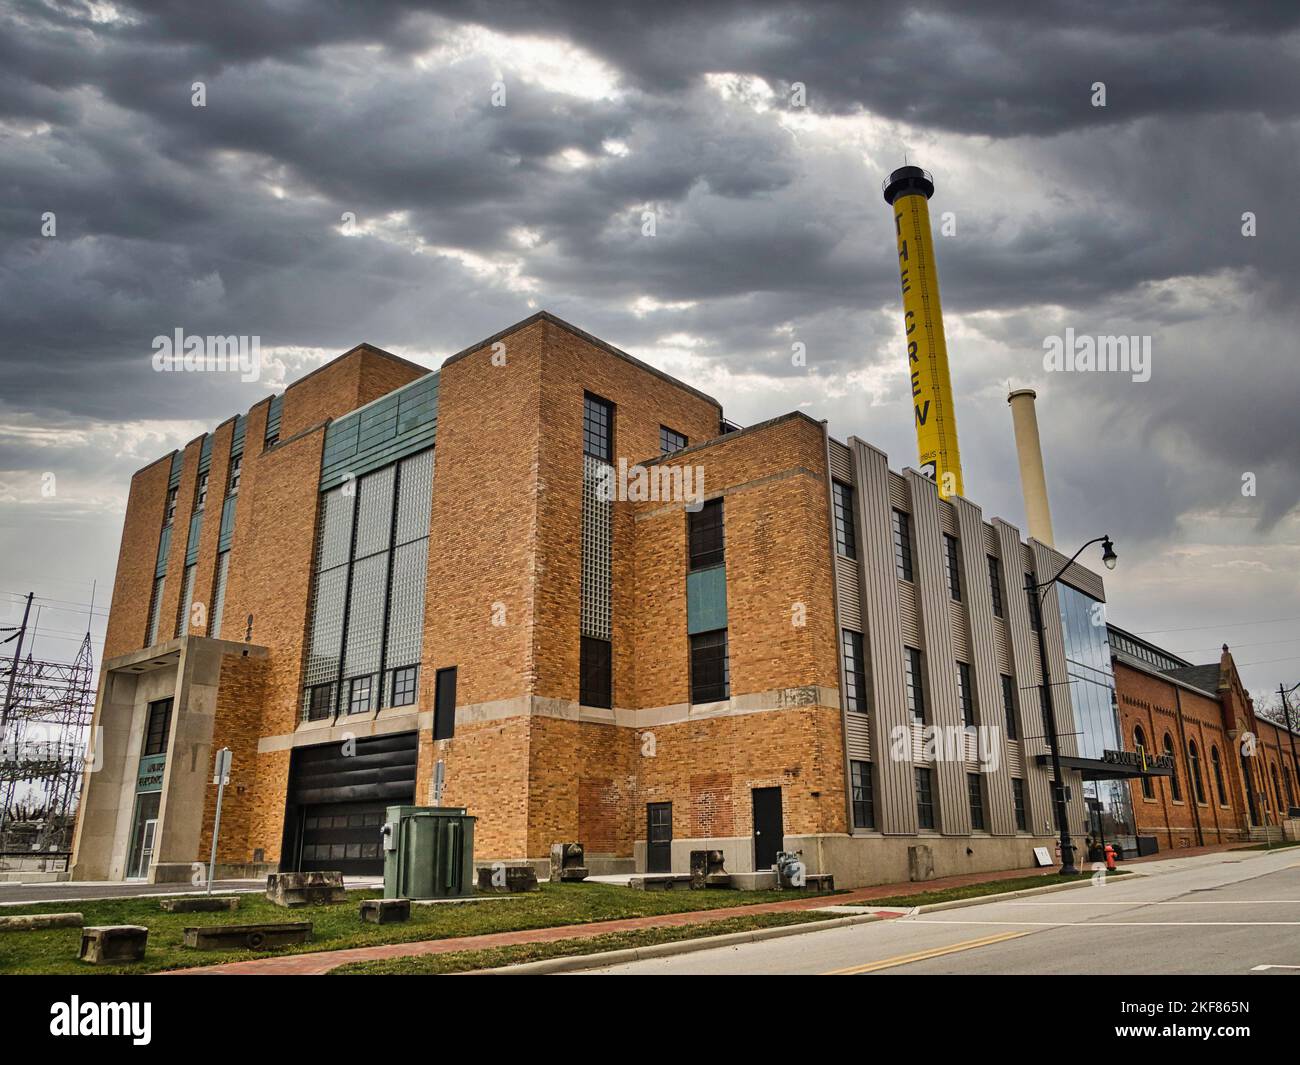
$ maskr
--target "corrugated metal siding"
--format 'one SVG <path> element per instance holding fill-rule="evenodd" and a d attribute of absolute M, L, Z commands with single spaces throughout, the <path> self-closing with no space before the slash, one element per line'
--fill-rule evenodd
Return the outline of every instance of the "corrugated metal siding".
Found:
<path fill-rule="evenodd" d="M 853 472 L 852 455 L 849 448 L 835 440 L 829 440 L 829 466 L 832 477 L 848 484 L 853 484 Z"/>
<path fill-rule="evenodd" d="M 241 454 L 243 450 L 246 436 L 246 425 L 247 419 L 245 415 L 239 415 L 236 418 L 232 433 L 231 455 Z"/>
<path fill-rule="evenodd" d="M 283 401 L 283 394 L 272 397 L 269 404 L 264 437 L 268 441 L 278 437 L 281 421 Z"/>
<path fill-rule="evenodd" d="M 1006 761 L 1008 772 L 1010 777 L 1023 779 L 1023 762 L 1020 741 L 1008 741 L 1006 747 L 1007 756 Z M 1012 814 L 1012 821 L 1014 829 L 1014 808 Z"/>
<path fill-rule="evenodd" d="M 955 536 L 959 536 L 959 529 L 957 517 L 953 504 L 946 500 L 941 499 L 939 503 L 939 515 L 942 532 Z"/>
<path fill-rule="evenodd" d="M 910 509 L 910 495 L 907 482 L 903 476 L 890 471 L 888 478 L 888 486 L 890 506 L 905 511 Z"/>
<path fill-rule="evenodd" d="M 928 723 L 944 731 L 963 728 L 963 719 L 957 696 L 957 670 L 953 650 L 953 636 L 948 606 L 950 601 L 945 572 L 945 556 L 939 511 L 940 502 L 936 485 L 918 472 L 908 469 L 906 476 L 910 485 L 912 504 L 912 542 L 916 582 L 919 592 L 924 654 L 923 664 L 929 690 Z M 940 758 L 935 766 L 938 796 L 938 823 L 944 835 L 968 835 L 971 829 L 967 785 L 962 762 Z"/>
<path fill-rule="evenodd" d="M 921 643 L 919 612 L 916 587 L 911 583 L 895 580 L 898 586 L 899 618 L 903 641 L 907 645 L 920 648 Z M 891 528 L 889 574 L 894 574 L 894 564 L 892 552 L 892 526 Z"/>
<path fill-rule="evenodd" d="M 1052 812 L 1049 774 L 1035 762 L 1036 756 L 1047 751 L 1038 707 L 1040 675 L 1035 637 L 1031 627 L 1028 604 L 1023 588 L 1023 564 L 1019 530 L 1003 521 L 995 519 L 1006 589 L 1004 608 L 1011 652 L 1011 670 L 1021 708 L 1023 769 L 1026 791 L 1027 822 L 1032 833 L 1041 834 L 1050 831 L 1055 819 Z"/>
<path fill-rule="evenodd" d="M 836 555 L 835 563 L 836 587 L 842 627 L 862 632 L 861 585 L 861 576 L 859 564 Z"/>
<path fill-rule="evenodd" d="M 954 511 L 959 527 L 960 559 L 964 589 L 964 603 L 970 628 L 969 657 L 976 698 L 976 720 L 982 732 L 986 751 L 996 751 L 996 758 L 983 775 L 988 830 L 995 835 L 1013 835 L 1016 831 L 1013 794 L 1010 781 L 1008 750 L 997 647 L 999 622 L 994 617 L 985 546 L 984 525 L 980 508 L 964 498 L 954 500 Z"/>
<path fill-rule="evenodd" d="M 954 657 L 958 660 L 970 663 L 971 658 L 970 642 L 967 629 L 967 622 L 963 607 L 965 603 L 960 603 L 950 598 L 948 602 L 949 621 L 952 634 Z M 964 599 L 969 593 L 968 589 L 963 588 Z M 966 579 L 963 573 L 962 577 L 963 583 Z"/>
<path fill-rule="evenodd" d="M 213 442 L 214 439 L 212 434 L 205 434 L 201 447 L 198 465 L 198 471 L 200 474 L 209 472 L 211 465 Z"/>
<path fill-rule="evenodd" d="M 871 760 L 871 734 L 869 715 L 856 712 L 846 712 L 845 717 L 846 741 L 849 759 L 858 760 Z"/>
<path fill-rule="evenodd" d="M 355 478 L 434 445 L 436 437 L 438 397 L 438 374 L 434 373 L 421 378 L 331 423 L 326 430 L 322 459 L 321 490 L 326 491 L 344 482 L 349 474 Z"/>
<path fill-rule="evenodd" d="M 179 487 L 183 464 L 183 451 L 173 452 L 168 485 L 169 489 Z"/>
<path fill-rule="evenodd" d="M 853 452 L 861 534 L 860 549 L 863 576 L 862 601 L 868 656 L 871 664 L 872 712 L 869 716 L 872 749 L 883 754 L 875 764 L 878 793 L 875 797 L 877 824 L 884 834 L 915 834 L 918 825 L 912 765 L 888 757 L 890 732 L 895 726 L 908 727 L 910 720 L 905 700 L 902 632 L 898 582 L 894 575 L 890 485 L 891 477 L 885 454 L 854 437 L 850 442 Z"/>
<path fill-rule="evenodd" d="M 997 660 L 997 666 L 999 673 L 1014 676 L 1009 647 L 1010 643 L 1006 624 L 1004 618 L 994 618 L 994 626 L 995 648 Z"/>

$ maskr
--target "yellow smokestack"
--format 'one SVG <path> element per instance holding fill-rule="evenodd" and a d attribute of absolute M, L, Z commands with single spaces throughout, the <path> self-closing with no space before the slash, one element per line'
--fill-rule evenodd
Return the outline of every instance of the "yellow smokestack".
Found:
<path fill-rule="evenodd" d="M 893 208 L 897 241 L 911 387 L 921 471 L 936 481 L 941 497 L 964 494 L 956 425 L 927 201 L 935 189 L 931 175 L 917 166 L 904 166 L 894 171 L 883 185 L 884 200 Z"/>
<path fill-rule="evenodd" d="M 1050 547 L 1055 547 L 1035 405 L 1036 393 L 1033 389 L 1025 388 L 1011 391 L 1007 398 L 1011 407 L 1015 439 L 1029 535 Z"/>

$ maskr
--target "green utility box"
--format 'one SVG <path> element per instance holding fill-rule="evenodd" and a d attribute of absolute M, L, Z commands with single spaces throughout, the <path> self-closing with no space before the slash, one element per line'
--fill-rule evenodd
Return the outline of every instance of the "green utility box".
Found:
<path fill-rule="evenodd" d="M 467 896 L 473 893 L 473 850 L 475 817 L 467 815 L 466 808 L 410 806 L 388 806 L 384 835 L 384 897 L 413 899 Z"/>

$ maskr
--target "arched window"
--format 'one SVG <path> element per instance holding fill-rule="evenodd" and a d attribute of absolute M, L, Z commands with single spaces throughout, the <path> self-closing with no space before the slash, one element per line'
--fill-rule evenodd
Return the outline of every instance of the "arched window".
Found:
<path fill-rule="evenodd" d="M 1142 728 L 1138 725 L 1134 730 L 1134 741 L 1136 750 L 1145 756 L 1147 752 L 1146 739 Z M 1142 794 L 1145 799 L 1154 799 L 1154 787 L 1151 777 L 1144 775 L 1141 779 Z"/>
<path fill-rule="evenodd" d="M 1220 805 L 1228 805 L 1227 800 L 1218 746 L 1212 746 L 1211 753 L 1211 758 L 1217 796 Z"/>
<path fill-rule="evenodd" d="M 1172 774 L 1169 779 L 1172 797 L 1175 802 L 1182 802 L 1182 797 L 1175 751 L 1171 735 L 1167 731 L 1163 739 L 1164 753 L 1173 761 Z"/>
<path fill-rule="evenodd" d="M 1204 804 L 1206 800 L 1201 771 L 1198 747 L 1194 741 L 1189 741 L 1189 773 L 1191 778 L 1193 791 L 1196 802 Z"/>

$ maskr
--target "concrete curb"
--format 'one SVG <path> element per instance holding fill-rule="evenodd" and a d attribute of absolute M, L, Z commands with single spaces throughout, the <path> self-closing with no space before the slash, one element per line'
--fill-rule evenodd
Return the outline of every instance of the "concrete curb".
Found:
<path fill-rule="evenodd" d="M 798 923 L 757 930 L 691 939 L 584 955 L 575 955 L 470 972 L 462 975 L 540 975 L 576 971 L 706 950 L 779 938 L 814 931 L 845 927 L 879 921 L 885 919 L 872 914 Z"/>
<path fill-rule="evenodd" d="M 994 894 L 989 894 L 914 907 L 910 916 L 921 914 L 962 908 L 991 902 L 1006 901 L 1024 897 L 1053 893 L 1061 891 L 1093 886 L 1093 882 L 1091 878 Z"/>

